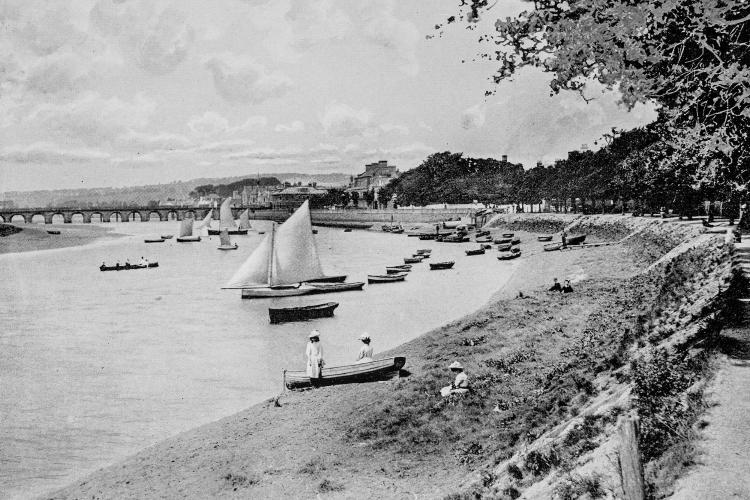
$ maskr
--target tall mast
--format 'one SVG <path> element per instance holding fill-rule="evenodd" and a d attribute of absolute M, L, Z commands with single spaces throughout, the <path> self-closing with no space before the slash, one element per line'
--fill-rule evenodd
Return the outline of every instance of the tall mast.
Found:
<path fill-rule="evenodd" d="M 271 233 L 270 246 L 270 255 L 268 260 L 268 264 L 267 279 L 269 286 L 272 286 L 273 267 L 275 255 L 274 245 L 275 233 L 275 222 L 272 221 Z"/>

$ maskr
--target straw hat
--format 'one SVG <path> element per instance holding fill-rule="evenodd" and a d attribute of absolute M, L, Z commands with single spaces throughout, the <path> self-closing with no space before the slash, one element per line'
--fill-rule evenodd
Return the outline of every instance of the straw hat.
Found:
<path fill-rule="evenodd" d="M 457 361 L 454 361 L 449 367 L 449 369 L 459 369 L 463 370 L 463 367 L 461 363 Z"/>
<path fill-rule="evenodd" d="M 369 340 L 370 338 L 369 334 L 365 332 L 366 333 L 362 333 L 359 337 L 360 340 Z"/>
<path fill-rule="evenodd" d="M 311 331 L 308 337 L 309 338 L 320 337 L 320 333 L 318 330 L 314 330 L 312 331 Z"/>

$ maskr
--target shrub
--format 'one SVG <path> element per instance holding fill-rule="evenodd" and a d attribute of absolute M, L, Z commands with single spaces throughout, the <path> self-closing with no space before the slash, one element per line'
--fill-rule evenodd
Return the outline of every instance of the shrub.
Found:
<path fill-rule="evenodd" d="M 325 478 L 318 484 L 317 489 L 318 493 L 324 493 L 344 490 L 346 488 L 340 484 Z"/>

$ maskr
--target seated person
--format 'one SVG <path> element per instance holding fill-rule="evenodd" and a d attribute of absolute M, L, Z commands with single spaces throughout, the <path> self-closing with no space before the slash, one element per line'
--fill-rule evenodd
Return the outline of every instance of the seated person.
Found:
<path fill-rule="evenodd" d="M 549 291 L 558 291 L 558 292 L 562 291 L 562 288 L 560 284 L 556 278 L 553 279 L 553 284 Z"/>
<path fill-rule="evenodd" d="M 573 291 L 571 284 L 570 285 L 570 280 L 565 280 L 564 284 L 561 291 L 563 292 L 561 293 L 572 293 Z"/>
<path fill-rule="evenodd" d="M 373 348 L 370 344 L 371 340 L 368 333 L 364 333 L 358 338 L 364 343 L 360 350 L 357 358 L 356 363 L 360 363 L 369 362 L 373 361 Z"/>
<path fill-rule="evenodd" d="M 443 387 L 441 390 L 441 396 L 446 397 L 452 394 L 466 394 L 469 390 L 469 383 L 467 374 L 464 372 L 463 367 L 457 360 L 449 366 L 450 371 L 456 374 L 455 380 L 451 384 L 450 386 Z"/>

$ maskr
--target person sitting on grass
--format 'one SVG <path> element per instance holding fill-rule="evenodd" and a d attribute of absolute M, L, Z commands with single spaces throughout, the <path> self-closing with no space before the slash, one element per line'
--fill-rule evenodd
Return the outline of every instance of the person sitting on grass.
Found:
<path fill-rule="evenodd" d="M 564 285 L 562 288 L 562 293 L 572 293 L 573 291 L 572 287 L 570 283 L 570 280 L 565 280 Z"/>
<path fill-rule="evenodd" d="M 360 363 L 369 362 L 373 361 L 373 348 L 370 344 L 371 340 L 368 333 L 364 333 L 358 338 L 364 343 L 360 350 L 357 358 L 356 363 Z"/>
<path fill-rule="evenodd" d="M 562 288 L 557 278 L 554 278 L 553 280 L 553 284 L 549 291 L 556 291 L 561 292 L 562 290 Z"/>
<path fill-rule="evenodd" d="M 456 374 L 455 380 L 448 386 L 441 388 L 441 394 L 444 398 L 453 394 L 466 394 L 469 390 L 469 383 L 467 374 L 464 371 L 462 364 L 455 360 L 449 367 L 450 371 Z"/>

